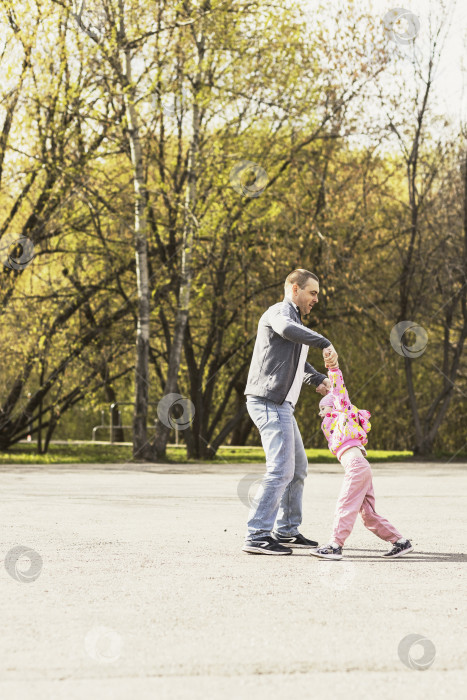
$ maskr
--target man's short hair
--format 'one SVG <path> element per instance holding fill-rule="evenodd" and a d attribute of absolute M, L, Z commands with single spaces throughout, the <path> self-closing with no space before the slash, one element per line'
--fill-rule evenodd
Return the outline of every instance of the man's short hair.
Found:
<path fill-rule="evenodd" d="M 319 282 L 319 278 L 313 273 L 307 270 L 298 268 L 300 269 L 296 269 L 288 275 L 285 281 L 285 288 L 294 284 L 298 284 L 299 288 L 303 289 L 310 278 L 315 280 Z"/>

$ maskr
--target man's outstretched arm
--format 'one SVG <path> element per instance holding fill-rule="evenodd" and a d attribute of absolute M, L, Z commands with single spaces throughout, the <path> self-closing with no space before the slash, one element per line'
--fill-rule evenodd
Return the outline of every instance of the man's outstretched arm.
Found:
<path fill-rule="evenodd" d="M 323 381 L 327 379 L 327 376 L 323 374 L 318 371 L 309 363 L 305 360 L 305 371 L 303 379 L 303 383 L 308 385 L 312 385 L 318 387 Z"/>
<path fill-rule="evenodd" d="M 312 365 L 305 361 L 305 372 L 304 376 L 303 383 L 316 387 L 316 392 L 321 394 L 321 395 L 325 396 L 331 388 L 331 384 L 329 378 L 325 375 L 317 371 Z"/>
<path fill-rule="evenodd" d="M 286 339 L 294 342 L 324 349 L 332 345 L 330 340 L 318 333 L 297 322 L 284 313 L 281 308 L 270 307 L 267 318 L 272 328 L 277 334 Z"/>

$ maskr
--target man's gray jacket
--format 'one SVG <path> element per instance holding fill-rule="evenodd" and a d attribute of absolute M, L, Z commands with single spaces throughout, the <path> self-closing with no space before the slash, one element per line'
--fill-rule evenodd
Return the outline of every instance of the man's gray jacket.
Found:
<path fill-rule="evenodd" d="M 246 388 L 244 393 L 269 399 L 279 404 L 284 402 L 294 380 L 301 354 L 303 344 L 323 349 L 331 345 L 330 341 L 323 336 L 307 328 L 302 324 L 300 315 L 295 306 L 289 299 L 286 298 L 281 302 L 269 307 L 259 320 L 257 335 L 250 367 Z M 309 363 L 305 361 L 305 373 L 303 383 L 318 386 L 327 376 L 320 373 Z"/>

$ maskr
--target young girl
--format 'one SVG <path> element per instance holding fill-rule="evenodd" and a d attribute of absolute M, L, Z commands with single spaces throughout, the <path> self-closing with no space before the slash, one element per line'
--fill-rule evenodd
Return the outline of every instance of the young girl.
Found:
<path fill-rule="evenodd" d="M 343 545 L 353 528 L 358 512 L 360 512 L 364 525 L 377 536 L 393 545 L 383 556 L 389 558 L 399 557 L 413 551 L 412 543 L 403 537 L 400 532 L 385 519 L 376 513 L 371 467 L 366 458 L 367 434 L 371 428 L 369 420 L 371 414 L 365 410 L 360 410 L 351 403 L 339 368 L 327 370 L 331 384 L 331 390 L 320 402 L 319 414 L 323 419 L 321 427 L 328 441 L 329 448 L 345 469 L 344 481 L 336 507 L 332 538 L 329 544 L 310 551 L 311 555 L 328 559 L 341 559 Z"/>

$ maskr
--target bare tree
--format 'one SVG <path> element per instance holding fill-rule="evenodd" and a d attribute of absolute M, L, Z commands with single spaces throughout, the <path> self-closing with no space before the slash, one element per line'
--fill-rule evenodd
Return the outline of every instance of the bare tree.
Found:
<path fill-rule="evenodd" d="M 210 10 L 210 0 L 205 0 L 200 9 L 201 20 L 190 27 L 195 48 L 196 62 L 195 74 L 192 83 L 192 134 L 189 153 L 184 213 L 184 220 L 182 244 L 182 254 L 178 300 L 174 331 L 171 346 L 166 380 L 164 390 L 164 395 L 174 393 L 177 387 L 180 364 L 185 334 L 189 313 L 191 289 L 193 273 L 192 267 L 193 245 L 194 236 L 197 223 L 195 212 L 198 190 L 198 183 L 199 173 L 198 158 L 200 142 L 200 112 L 199 97 L 203 84 L 206 80 L 204 63 L 205 45 L 204 15 Z M 155 457 L 159 459 L 165 457 L 167 444 L 170 432 L 167 422 L 158 421 L 156 425 L 156 432 L 153 444 Z"/>

